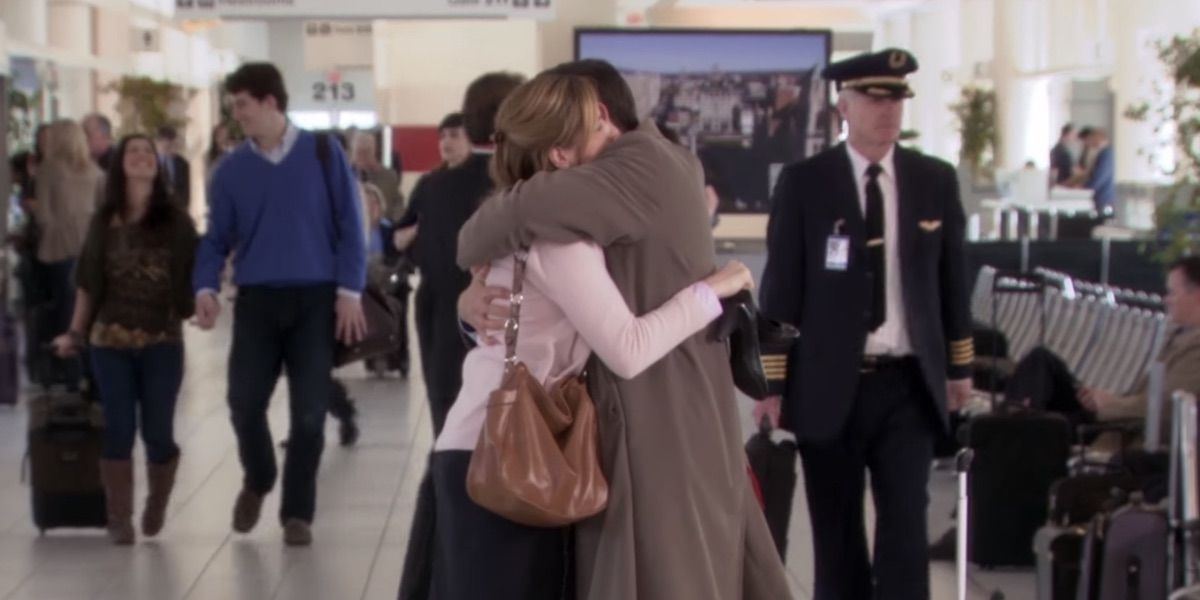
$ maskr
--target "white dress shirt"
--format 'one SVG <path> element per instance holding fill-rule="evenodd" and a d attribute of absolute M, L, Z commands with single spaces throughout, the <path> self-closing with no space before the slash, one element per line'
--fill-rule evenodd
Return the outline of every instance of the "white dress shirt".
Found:
<path fill-rule="evenodd" d="M 868 355 L 906 356 L 912 353 L 912 347 L 907 328 L 903 296 L 903 284 L 899 248 L 898 188 L 896 182 L 893 149 L 878 163 L 883 168 L 877 179 L 882 192 L 884 212 L 886 321 L 874 332 L 868 334 L 865 351 Z M 871 163 L 847 142 L 846 147 L 850 158 L 857 190 L 861 214 L 866 216 L 866 186 L 869 180 L 867 170 Z"/>
<path fill-rule="evenodd" d="M 253 138 L 248 139 L 251 149 L 257 154 L 269 162 L 275 165 L 279 165 L 290 153 L 295 146 L 299 137 L 300 130 L 292 123 L 288 120 L 285 132 L 280 144 L 269 150 L 264 150 L 255 142 Z"/>

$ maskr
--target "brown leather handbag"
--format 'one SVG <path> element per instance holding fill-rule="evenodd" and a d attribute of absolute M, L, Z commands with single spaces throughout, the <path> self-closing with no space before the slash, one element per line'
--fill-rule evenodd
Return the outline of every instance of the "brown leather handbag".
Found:
<path fill-rule="evenodd" d="M 516 350 L 526 255 L 520 252 L 515 258 L 510 314 L 505 327 L 506 356 L 504 377 L 499 388 L 489 395 L 485 424 L 470 462 L 467 475 L 467 492 L 475 503 L 511 521 L 534 527 L 559 527 L 588 518 L 605 510 L 609 489 L 598 458 L 599 444 L 595 409 L 582 374 L 565 380 L 547 390 L 516 357 Z"/>

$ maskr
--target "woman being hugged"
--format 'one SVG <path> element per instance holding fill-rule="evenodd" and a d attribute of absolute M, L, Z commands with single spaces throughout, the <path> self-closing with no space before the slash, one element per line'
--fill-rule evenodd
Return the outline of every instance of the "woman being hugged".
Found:
<path fill-rule="evenodd" d="M 135 535 L 132 523 L 133 483 L 131 455 L 139 420 L 147 459 L 148 494 L 141 524 L 144 536 L 155 536 L 162 528 L 180 454 L 173 432 L 175 406 L 182 378 L 184 358 L 182 324 L 194 312 L 191 278 L 197 238 L 191 219 L 171 203 L 152 140 L 148 136 L 136 135 L 124 138 L 117 147 L 115 164 L 111 166 L 103 202 L 88 230 L 76 271 L 76 302 L 69 330 L 53 341 L 59 356 L 75 355 L 87 344 L 106 424 L 101 470 L 107 498 L 109 535 L 116 544 L 132 544 Z"/>

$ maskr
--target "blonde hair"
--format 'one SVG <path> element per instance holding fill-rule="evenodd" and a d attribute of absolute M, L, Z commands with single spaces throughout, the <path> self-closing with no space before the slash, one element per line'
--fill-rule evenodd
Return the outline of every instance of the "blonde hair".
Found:
<path fill-rule="evenodd" d="M 378 224 L 369 221 L 369 208 L 372 203 L 378 204 L 379 210 L 379 215 L 384 215 L 386 204 L 382 191 L 375 185 L 371 183 L 360 183 L 360 195 L 362 200 L 363 212 L 364 235 L 369 242 L 373 230 Z"/>
<path fill-rule="evenodd" d="M 65 164 L 75 170 L 84 170 L 91 165 L 91 157 L 86 135 L 81 125 L 74 121 L 67 119 L 62 119 L 52 123 L 48 129 L 47 142 L 47 158 L 52 161 L 57 161 Z"/>
<path fill-rule="evenodd" d="M 589 79 L 579 76 L 546 72 L 521 85 L 508 96 L 501 106 L 496 118 L 495 151 L 491 166 L 492 177 L 499 187 L 508 187 L 541 171 L 555 170 L 550 158 L 551 149 L 558 147 L 581 149 L 590 133 L 595 129 L 600 113 L 600 101 L 594 85 Z"/>

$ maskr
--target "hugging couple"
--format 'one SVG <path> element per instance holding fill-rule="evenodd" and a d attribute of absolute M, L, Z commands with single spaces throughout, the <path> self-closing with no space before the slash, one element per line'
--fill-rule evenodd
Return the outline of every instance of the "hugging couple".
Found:
<path fill-rule="evenodd" d="M 460 231 L 457 262 L 476 276 L 458 303 L 461 316 L 479 332 L 480 344 L 463 363 L 463 387 L 435 444 L 431 465 L 438 507 L 431 597 L 441 600 L 492 598 L 500 599 L 679 600 L 780 599 L 792 597 L 784 570 L 748 480 L 741 428 L 726 346 L 706 336 L 707 325 L 721 314 L 720 300 L 754 285 L 748 270 L 736 261 L 718 270 L 707 210 L 701 164 L 688 150 L 665 139 L 650 119 L 639 123 L 631 91 L 616 69 L 602 61 L 582 61 L 558 66 L 521 85 L 508 96 L 496 115 L 492 175 L 497 189 Z M 507 297 L 517 253 L 527 247 L 517 356 L 546 387 L 585 370 L 598 418 L 600 461 L 610 489 L 607 510 L 568 529 L 527 528 L 473 504 L 466 492 L 466 471 L 485 421 L 488 395 L 500 385 L 504 372 L 503 323 L 509 308 L 494 298 Z"/>

